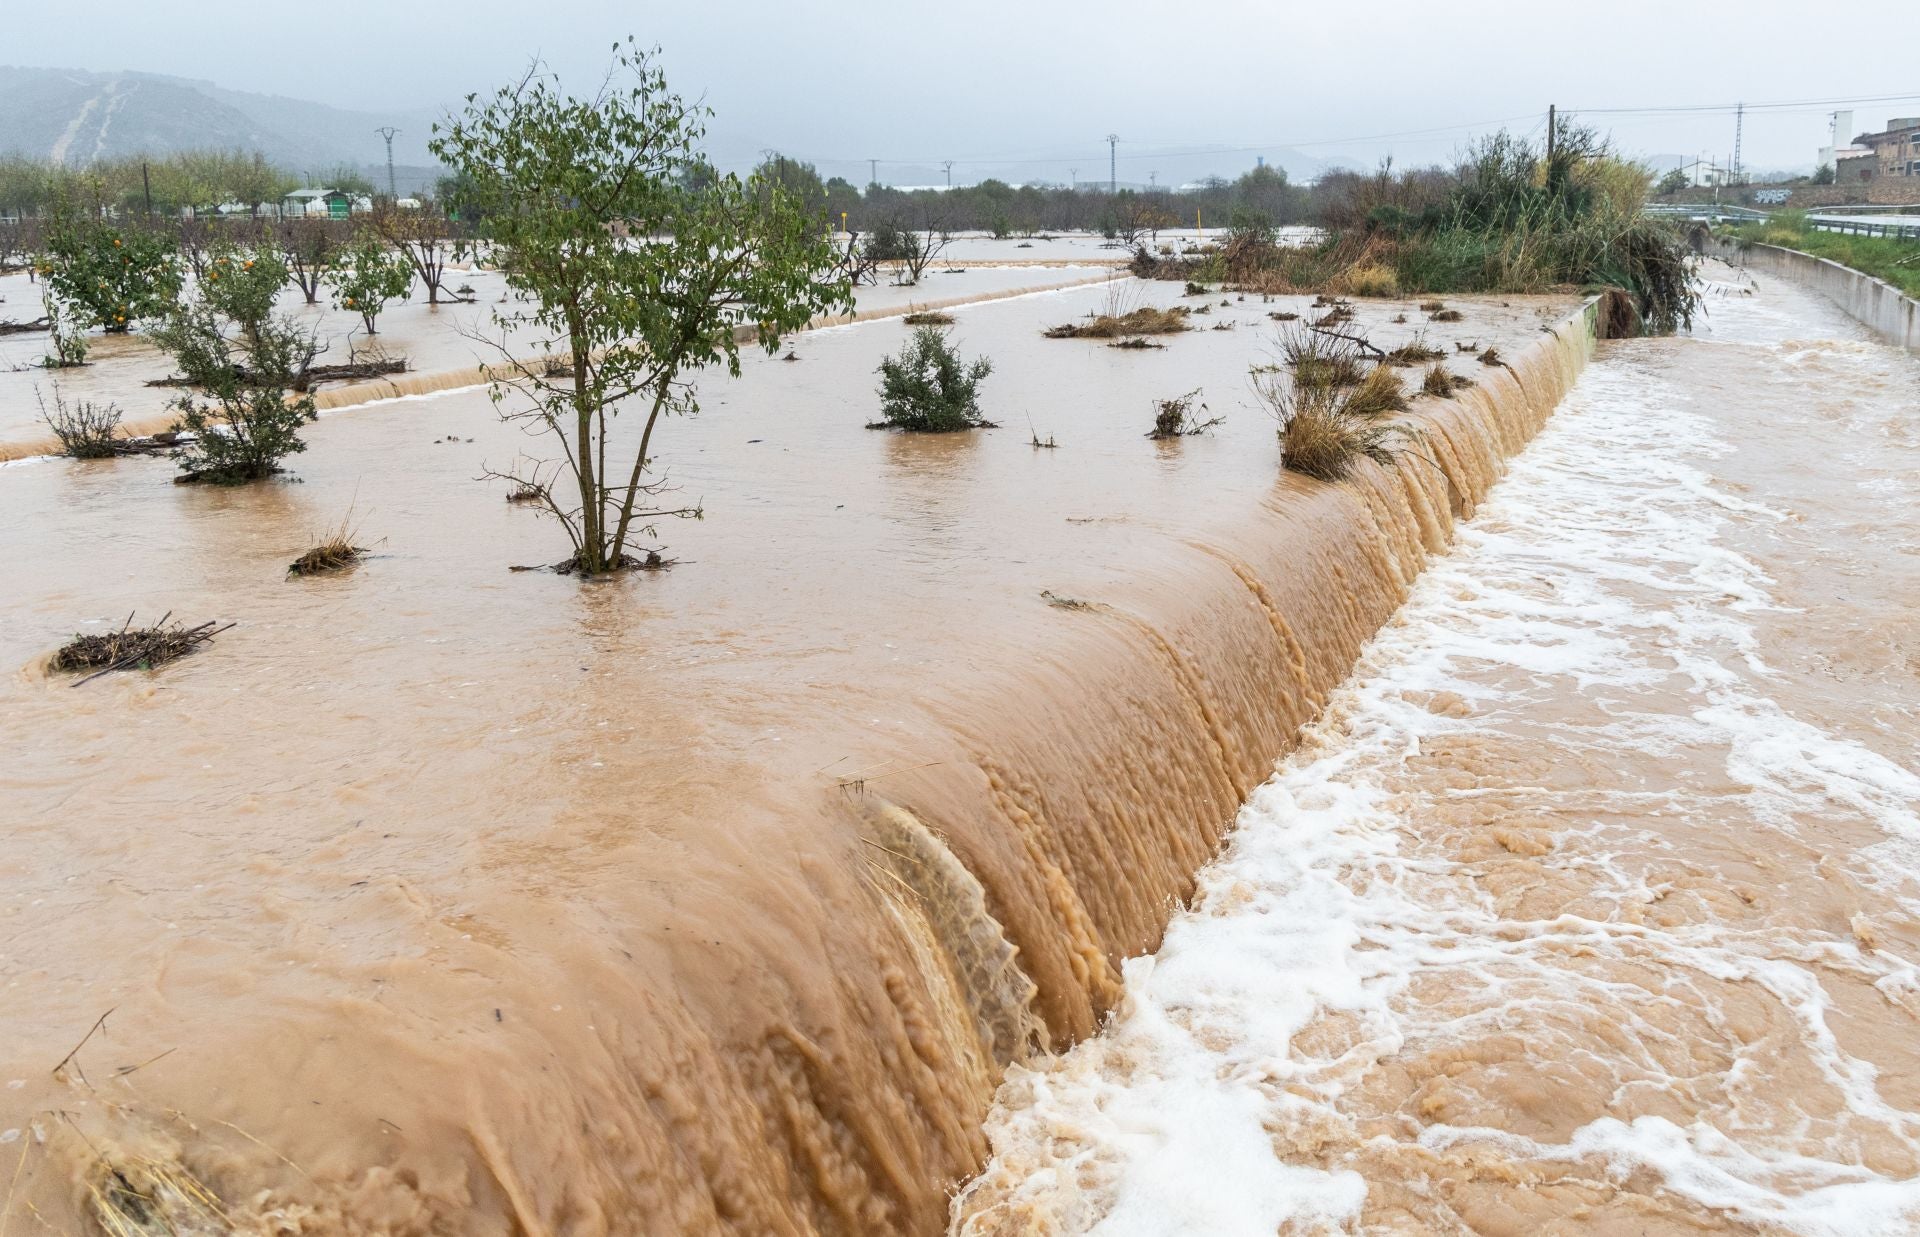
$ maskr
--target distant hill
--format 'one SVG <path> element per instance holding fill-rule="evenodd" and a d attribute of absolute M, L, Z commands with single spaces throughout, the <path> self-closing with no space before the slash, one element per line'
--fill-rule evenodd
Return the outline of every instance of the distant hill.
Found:
<path fill-rule="evenodd" d="M 228 90 L 208 82 L 136 72 L 104 72 L 0 66 L 0 154 L 26 155 L 80 167 L 100 158 L 139 154 L 162 155 L 190 149 L 254 149 L 295 173 L 323 173 L 343 164 L 384 175 L 386 147 L 375 129 L 386 124 L 399 128 L 393 156 L 409 175 L 431 179 L 434 162 L 425 147 L 435 113 L 423 110 L 388 113 L 363 112 L 289 98 Z"/>
<path fill-rule="evenodd" d="M 389 124 L 401 130 L 394 143 L 397 188 L 406 193 L 430 187 L 440 172 L 426 145 L 437 109 L 372 112 L 277 96 L 229 90 L 210 82 L 134 71 L 99 72 L 83 70 L 0 66 L 0 155 L 26 155 L 79 167 L 102 158 L 210 149 L 257 151 L 294 174 L 321 177 L 342 164 L 357 169 L 377 185 L 384 184 L 386 151 L 376 129 Z M 1254 166 L 1255 154 L 1243 150 L 1205 148 L 1151 158 L 1123 154 L 1119 183 L 1146 188 L 1151 170 L 1156 184 L 1170 188 L 1216 175 L 1232 178 Z M 1085 158 L 1048 163 L 969 164 L 955 175 L 965 184 L 995 176 L 1008 182 L 1103 183 L 1107 172 L 1104 145 L 1095 141 Z M 722 169 L 744 172 L 757 162 L 767 142 L 717 125 L 707 133 L 707 155 Z M 1335 168 L 1359 168 L 1355 161 L 1337 156 L 1323 159 L 1284 147 L 1264 151 L 1268 164 L 1284 168 L 1292 180 L 1303 183 Z M 889 163 L 881 165 L 881 180 L 894 185 L 939 185 L 946 180 L 942 166 Z M 865 185 L 870 170 L 864 160 L 819 163 L 820 173 Z"/>

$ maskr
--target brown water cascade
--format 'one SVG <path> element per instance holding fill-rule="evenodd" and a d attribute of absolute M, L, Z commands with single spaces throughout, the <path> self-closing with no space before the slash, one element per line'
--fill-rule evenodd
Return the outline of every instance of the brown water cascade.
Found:
<path fill-rule="evenodd" d="M 1016 402 L 992 410 L 1010 429 L 934 441 L 868 433 L 850 402 L 898 325 L 843 326 L 799 338 L 797 364 L 762 358 L 673 439 L 674 482 L 708 500 L 705 526 L 662 530 L 689 561 L 671 572 L 590 586 L 504 568 L 553 558 L 554 533 L 469 479 L 526 445 L 478 393 L 456 392 L 322 419 L 294 484 L 183 493 L 154 461 L 16 464 L 0 470 L 14 581 L 3 609 L 6 846 L 0 857 L 1 1230 L 77 1229 L 106 1215 L 174 1231 L 866 1234 L 942 1231 L 950 1195 L 988 1156 L 981 1123 L 1005 1066 L 1086 1038 L 1121 998 L 1120 960 L 1150 950 L 1255 788 L 1573 382 L 1590 352 L 1594 313 L 1548 297 L 1464 306 L 1473 334 L 1511 357 L 1453 400 L 1419 400 L 1420 458 L 1334 487 L 1279 472 L 1271 424 L 1237 396 L 1271 304 L 1221 304 L 1214 320 L 1238 323 L 1142 356 L 1039 337 L 1038 327 L 1100 305 L 1090 288 L 959 310 L 961 343 L 994 356 Z M 44 652 L 76 626 L 166 610 L 241 623 L 184 663 L 75 688 L 45 669 Z M 338 580 L 282 581 L 283 564 L 351 502 L 375 557 Z M 1204 383 L 1230 420 L 1217 436 L 1164 446 L 1142 440 L 1148 399 Z M 1361 307 L 1379 343 L 1397 342 L 1384 304 Z M 1030 449 L 1022 414 L 1062 446 Z"/>

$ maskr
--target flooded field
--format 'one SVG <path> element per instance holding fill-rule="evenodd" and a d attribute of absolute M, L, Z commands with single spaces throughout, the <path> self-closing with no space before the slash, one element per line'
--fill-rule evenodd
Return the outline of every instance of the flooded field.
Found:
<path fill-rule="evenodd" d="M 489 269 L 449 269 L 444 283 L 448 303 L 433 307 L 417 284 L 408 300 L 393 302 L 377 320 L 378 334 L 369 338 L 358 315 L 331 307 L 331 293 L 323 289 L 319 305 L 307 305 L 296 288 L 282 293 L 279 307 L 324 344 L 321 363 L 344 363 L 369 350 L 408 361 L 409 374 L 398 380 L 406 391 L 474 384 L 474 368 L 503 361 L 502 343 L 515 356 L 537 351 L 536 333 L 520 330 L 504 334 L 493 322 L 494 311 L 511 312 L 503 277 Z M 134 432 L 148 433 L 168 427 L 175 417 L 166 407 L 172 391 L 147 385 L 174 372 L 171 362 L 142 336 L 90 336 L 87 366 L 51 372 L 39 364 L 50 346 L 44 334 L 0 335 L 0 461 L 46 451 L 50 440 L 41 418 L 39 397 L 116 402 Z M 1017 255 L 994 250 L 1003 261 L 966 266 L 958 256 L 927 271 L 918 285 L 901 286 L 885 281 L 856 289 L 857 314 L 890 314 L 912 307 L 989 298 L 1027 290 L 1095 281 L 1124 256 L 1085 243 L 1085 237 L 1062 237 L 1060 252 L 1049 260 L 1016 261 Z M 24 273 L 0 276 L 0 319 L 31 320 L 41 315 L 39 290 Z M 339 387 L 323 388 L 322 408 L 378 397 L 388 384 L 375 384 L 351 394 Z M 462 286 L 470 303 L 451 303 Z"/>
<path fill-rule="evenodd" d="M 1704 320 L 1689 337 L 1609 343 L 1445 557 L 1434 561 L 1293 753 L 1242 807 L 1230 841 L 1156 951 L 1125 963 L 1126 1001 L 1096 1038 L 1010 1076 L 989 1122 L 994 1161 L 953 1208 L 956 1234 L 1893 1234 L 1920 1231 L 1920 634 L 1920 359 L 1875 343 L 1826 303 L 1776 280 L 1754 289 L 1716 263 Z"/>
<path fill-rule="evenodd" d="M 1569 297 L 1459 302 L 1466 321 L 1426 328 L 1431 343 L 1499 345 L 1511 368 L 1448 354 L 1475 388 L 1417 405 L 1430 460 L 1335 487 L 1279 472 L 1273 423 L 1249 395 L 1248 365 L 1272 359 L 1273 312 L 1305 310 L 1303 298 L 1214 298 L 1164 350 L 1124 351 L 1040 331 L 1119 303 L 1172 304 L 1179 287 L 1121 281 L 956 309 L 961 350 L 995 359 L 982 408 L 1002 429 L 932 438 L 873 432 L 875 366 L 907 333 L 886 319 L 796 336 L 791 361 L 753 354 L 740 381 L 709 383 L 703 416 L 667 426 L 659 461 L 706 518 L 659 530 L 678 567 L 591 584 L 508 568 L 562 557 L 560 533 L 477 477 L 539 446 L 498 420 L 484 390 L 449 391 L 342 410 L 311 427 L 292 480 L 233 489 L 174 486 L 164 460 L 24 460 L 0 468 L 11 586 L 0 596 L 0 787 L 11 822 L 0 860 L 0 1205 L 73 1232 L 124 1186 L 161 1201 L 179 1231 L 937 1232 L 954 1187 L 989 1151 L 978 1125 L 1003 1066 L 1090 1033 L 1119 997 L 1119 960 L 1149 950 L 1238 802 L 1346 672 L 1355 654 L 1555 401 L 1587 345 Z M 180 663 L 74 686 L 46 658 L 67 637 L 166 613 L 238 624 Z M 337 578 L 286 579 L 285 565 L 345 517 L 370 559 Z M 1148 442 L 1153 400 L 1196 388 L 1223 425 L 1201 438 Z M 1411 302 L 1359 304 L 1359 327 L 1390 347 L 1420 328 Z"/>

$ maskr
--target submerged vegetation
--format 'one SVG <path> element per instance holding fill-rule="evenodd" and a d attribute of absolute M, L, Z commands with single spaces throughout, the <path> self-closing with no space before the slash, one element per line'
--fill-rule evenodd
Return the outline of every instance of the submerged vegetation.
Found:
<path fill-rule="evenodd" d="M 1254 390 L 1278 422 L 1283 467 L 1329 483 L 1347 479 L 1363 458 L 1390 468 L 1419 436 L 1419 430 L 1405 423 L 1385 420 L 1376 400 L 1359 401 L 1355 398 L 1365 387 L 1343 387 L 1289 382 L 1284 374 L 1270 368 L 1254 372 Z M 1403 400 L 1388 407 L 1405 407 Z"/>
<path fill-rule="evenodd" d="M 1251 291 L 1284 292 L 1340 288 L 1357 295 L 1543 291 L 1563 287 L 1624 289 L 1634 297 L 1642 320 L 1655 332 L 1671 331 L 1689 325 L 1697 301 L 1686 270 L 1687 249 L 1679 229 L 1641 213 L 1651 178 L 1646 168 L 1619 157 L 1592 130 L 1563 125 L 1551 153 L 1506 132 L 1479 141 L 1454 170 L 1429 169 L 1343 178 L 1319 206 L 1325 239 L 1307 246 L 1280 246 L 1268 226 L 1240 226 L 1217 251 L 1200 258 L 1150 259 L 1135 265 L 1139 272 L 1179 280 L 1224 281 Z M 1436 307 L 1435 318 L 1454 312 Z"/>
<path fill-rule="evenodd" d="M 276 250 L 262 245 L 254 250 L 222 250 L 210 260 L 197 300 L 175 306 L 163 325 L 151 332 L 152 341 L 171 357 L 188 388 L 173 404 L 180 417 L 172 429 L 182 437 L 172 453 L 185 481 L 238 484 L 275 475 L 284 457 L 306 450 L 298 431 L 318 416 L 307 378 L 320 346 L 313 332 L 274 312 L 274 298 L 287 279 L 287 269 Z"/>
<path fill-rule="evenodd" d="M 365 547 L 354 544 L 358 530 L 352 527 L 352 514 L 351 509 L 337 526 L 325 532 L 316 545 L 289 564 L 288 576 L 310 576 L 333 573 L 357 564 L 368 552 Z"/>
<path fill-rule="evenodd" d="M 77 634 L 53 655 L 52 668 L 62 671 L 96 671 L 89 678 L 114 670 L 151 668 L 186 655 L 224 630 L 212 620 L 188 629 L 170 621 L 170 612 L 156 624 L 146 627 L 134 627 L 132 614 L 118 631 L 93 635 Z"/>
<path fill-rule="evenodd" d="M 1154 401 L 1154 418 L 1152 427 L 1146 437 L 1161 440 L 1199 435 L 1224 422 L 1225 417 L 1201 418 L 1208 411 L 1205 404 L 1199 402 L 1201 391 L 1197 388 L 1179 396 Z"/>
<path fill-rule="evenodd" d="M 1189 330 L 1188 317 L 1190 310 L 1183 305 L 1168 309 L 1143 307 L 1124 313 L 1104 313 L 1096 315 L 1088 322 L 1062 324 L 1044 331 L 1047 338 L 1088 338 L 1109 340 L 1175 334 Z"/>
<path fill-rule="evenodd" d="M 994 426 L 979 413 L 978 386 L 993 370 L 992 362 L 984 356 L 966 364 L 939 326 L 920 326 L 898 355 L 884 358 L 879 369 L 882 418 L 869 428 L 893 428 L 918 432 L 952 432 Z"/>
<path fill-rule="evenodd" d="M 121 453 L 119 429 L 123 416 L 117 405 L 110 402 L 102 404 L 84 400 L 69 404 L 57 391 L 51 408 L 36 390 L 42 419 L 60 442 L 61 454 L 76 459 L 111 458 Z"/>
<path fill-rule="evenodd" d="M 558 458 L 506 481 L 534 484 L 571 543 L 572 555 L 558 567 L 590 577 L 624 568 L 666 565 L 657 548 L 635 556 L 628 547 L 664 517 L 697 518 L 701 507 L 662 501 L 668 486 L 655 461 L 654 437 L 664 417 L 698 411 L 693 375 L 717 364 L 737 376 L 743 323 L 768 355 L 777 355 L 782 337 L 823 312 L 852 310 L 852 295 L 839 255 L 819 230 L 817 208 L 774 178 L 716 173 L 699 153 L 708 111 L 672 92 L 654 54 L 629 43 L 616 49 L 607 80 L 586 99 L 565 94 L 550 73 L 532 72 L 437 129 L 430 146 L 461 184 L 459 200 L 524 309 L 494 311 L 501 352 L 515 376 L 493 386 L 496 403 L 515 391 L 522 402 L 506 413 L 556 440 Z M 514 362 L 505 335 L 518 325 L 567 341 L 568 377 Z M 610 452 L 614 415 L 624 404 L 640 430 Z M 653 237 L 649 243 L 630 244 L 628 235 Z"/>

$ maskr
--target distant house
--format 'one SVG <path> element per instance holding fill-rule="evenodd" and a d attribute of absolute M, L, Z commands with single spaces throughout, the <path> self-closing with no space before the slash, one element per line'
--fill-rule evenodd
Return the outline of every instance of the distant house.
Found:
<path fill-rule="evenodd" d="M 336 219 L 347 219 L 354 208 L 352 196 L 340 190 L 329 188 L 298 189 L 286 195 L 283 201 L 283 214 Z"/>
<path fill-rule="evenodd" d="M 1855 165 L 1857 175 L 1859 170 L 1869 170 L 1872 174 L 1860 179 L 1901 178 L 1920 179 L 1920 117 L 1890 119 L 1886 129 L 1880 132 L 1860 135 L 1854 139 L 1854 146 L 1867 148 L 1871 153 L 1871 162 L 1854 159 L 1846 161 Z"/>
<path fill-rule="evenodd" d="M 1730 183 L 1731 179 L 1727 168 L 1706 160 L 1698 160 L 1682 165 L 1678 170 L 1686 177 L 1688 185 L 1694 188 L 1708 188 Z"/>
<path fill-rule="evenodd" d="M 1875 180 L 1878 167 L 1878 158 L 1870 148 L 1849 148 L 1840 148 L 1835 151 L 1835 183 L 1841 185 L 1856 184 Z"/>

